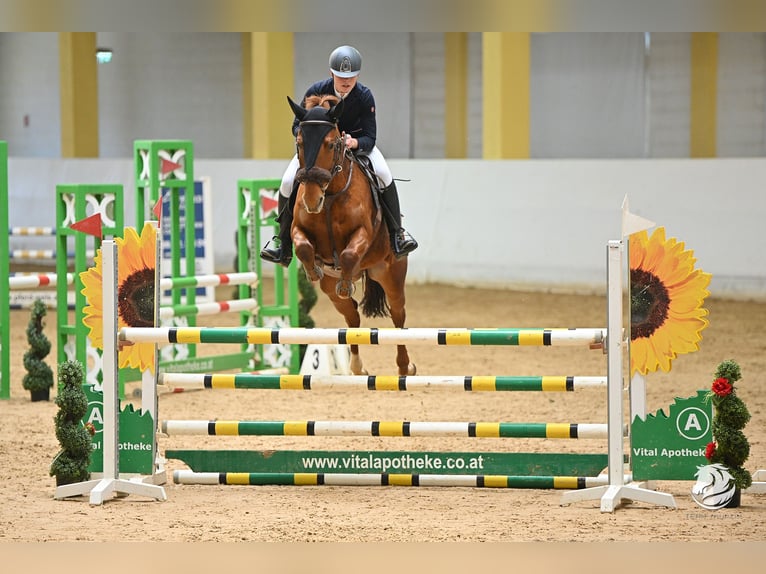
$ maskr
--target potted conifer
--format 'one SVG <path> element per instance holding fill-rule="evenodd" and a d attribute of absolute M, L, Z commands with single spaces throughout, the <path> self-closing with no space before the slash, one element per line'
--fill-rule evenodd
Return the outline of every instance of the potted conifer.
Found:
<path fill-rule="evenodd" d="M 78 361 L 70 360 L 59 365 L 59 390 L 55 401 L 60 409 L 54 418 L 56 436 L 62 448 L 53 459 L 50 469 L 50 475 L 55 476 L 57 486 L 85 481 L 90 478 L 89 467 L 91 462 L 92 442 L 91 438 L 96 430 L 91 423 L 83 423 L 82 419 L 87 412 L 88 400 L 82 386 L 84 381 L 83 367 Z"/>
<path fill-rule="evenodd" d="M 711 399 L 714 407 L 712 430 L 714 441 L 708 444 L 705 455 L 711 464 L 722 464 L 727 468 L 733 479 L 736 487 L 735 493 L 728 507 L 739 507 L 741 490 L 749 487 L 752 483 L 751 473 L 743 466 L 750 454 L 750 444 L 743 431 L 751 416 L 744 402 L 737 395 L 735 384 L 741 377 L 741 368 L 735 360 L 727 360 L 720 363 L 717 367 L 711 389 L 708 395 Z"/>
<path fill-rule="evenodd" d="M 23 363 L 27 372 L 22 381 L 23 389 L 30 391 L 31 401 L 48 401 L 50 396 L 50 390 L 53 385 L 53 373 L 51 367 L 44 362 L 44 358 L 48 355 L 51 349 L 51 344 L 43 332 L 44 324 L 43 319 L 47 312 L 47 307 L 43 301 L 36 299 L 32 306 L 30 319 L 26 331 L 27 338 L 30 348 L 24 355 Z"/>

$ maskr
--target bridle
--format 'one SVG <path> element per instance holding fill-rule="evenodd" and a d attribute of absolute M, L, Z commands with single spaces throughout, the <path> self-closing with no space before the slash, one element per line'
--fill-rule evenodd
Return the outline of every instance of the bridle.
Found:
<path fill-rule="evenodd" d="M 343 188 L 339 191 L 330 195 L 332 196 L 344 193 L 350 186 L 352 177 L 354 162 L 350 151 L 346 149 L 342 138 L 339 134 L 334 140 L 332 144 L 333 154 L 333 164 L 329 171 L 314 165 L 307 168 L 305 166 L 296 172 L 296 178 L 300 183 L 309 182 L 316 183 L 320 188 L 324 196 L 330 184 L 336 175 L 343 171 L 343 163 L 348 158 L 350 167 L 347 180 Z M 303 133 L 303 126 L 308 125 L 322 125 L 326 126 L 330 129 L 337 129 L 337 123 L 327 120 L 312 119 L 299 122 L 299 127 Z M 324 139 L 326 132 L 321 136 Z M 305 146 L 304 148 L 304 158 L 305 156 Z"/>
<path fill-rule="evenodd" d="M 327 231 L 333 256 L 333 269 L 340 269 L 339 257 L 332 228 L 332 206 L 335 200 L 342 195 L 350 188 L 355 162 L 351 151 L 346 148 L 342 138 L 339 133 L 332 143 L 333 155 L 333 166 L 329 171 L 312 165 L 309 169 L 301 168 L 296 173 L 296 178 L 300 183 L 309 182 L 316 183 L 320 188 L 322 195 L 320 202 L 325 213 Z M 343 171 L 343 164 L 347 159 L 349 166 L 347 179 L 342 189 L 333 193 L 327 193 L 327 189 L 335 176 Z M 299 122 L 299 127 L 304 134 L 302 127 L 306 125 L 328 126 L 328 132 L 322 133 L 322 143 L 327 133 L 333 129 L 337 130 L 337 123 L 328 120 L 312 119 Z M 305 160 L 305 145 L 304 147 L 304 162 Z"/>

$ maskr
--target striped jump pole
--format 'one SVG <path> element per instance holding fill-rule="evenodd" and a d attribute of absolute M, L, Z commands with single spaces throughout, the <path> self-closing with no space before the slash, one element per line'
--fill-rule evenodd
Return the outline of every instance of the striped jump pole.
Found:
<path fill-rule="evenodd" d="M 51 287 L 56 287 L 58 283 L 57 273 L 20 273 L 8 278 L 10 292 L 8 300 L 9 309 L 19 310 L 31 308 L 36 300 L 42 300 L 47 307 L 54 308 L 61 304 L 56 291 L 45 289 Z M 74 283 L 74 274 L 67 272 L 65 285 L 69 286 Z M 75 309 L 73 300 L 67 300 L 67 309 Z"/>
<path fill-rule="evenodd" d="M 165 320 L 175 317 L 193 315 L 212 315 L 229 312 L 252 311 L 258 308 L 258 304 L 255 298 L 249 298 L 247 299 L 241 299 L 225 301 L 220 301 L 187 305 L 182 304 L 160 307 L 160 319 Z"/>
<path fill-rule="evenodd" d="M 607 439 L 607 424 L 549 423 L 481 422 L 422 422 L 400 421 L 242 421 L 166 420 L 161 423 L 161 431 L 169 436 L 186 435 L 230 436 L 347 436 L 432 437 L 523 438 L 572 439 Z"/>
<path fill-rule="evenodd" d="M 18 259 L 22 260 L 41 259 L 56 259 L 56 251 L 51 249 L 15 249 L 9 251 L 9 257 L 11 260 Z"/>
<path fill-rule="evenodd" d="M 157 383 L 177 388 L 206 389 L 309 390 L 336 389 L 362 389 L 370 391 L 408 391 L 426 389 L 444 389 L 460 391 L 523 391 L 568 392 L 589 388 L 606 388 L 607 377 L 571 376 L 393 376 L 282 374 L 206 374 L 160 373 Z"/>
<path fill-rule="evenodd" d="M 168 377 L 163 383 L 161 380 L 166 373 L 160 373 L 158 376 L 158 384 L 166 387 L 167 392 L 174 393 L 179 393 L 193 391 L 202 391 L 207 390 L 203 385 L 178 385 L 173 381 L 173 377 Z M 277 377 L 289 374 L 289 369 L 285 367 L 277 367 L 273 368 L 268 368 L 260 369 L 248 375 L 258 377 L 260 376 Z M 189 374 L 184 373 L 179 375 L 183 377 L 189 376 Z"/>
<path fill-rule="evenodd" d="M 272 329 L 243 327 L 237 328 L 199 327 L 178 328 L 170 327 L 125 327 L 120 330 L 119 339 L 124 342 L 141 343 L 197 343 L 250 344 L 315 344 L 396 345 L 429 344 L 463 346 L 480 345 L 535 346 L 588 346 L 592 348 L 601 348 L 606 338 L 606 330 L 597 328 L 550 329 L 504 328 L 491 329 L 389 328 L 346 328 L 338 329 L 316 328 L 309 329 L 299 328 Z"/>
<path fill-rule="evenodd" d="M 52 259 L 56 259 L 57 255 L 56 250 L 50 249 L 17 249 L 9 251 L 9 258 L 13 260 L 37 260 L 42 259 L 47 260 Z M 94 258 L 95 252 L 91 250 L 92 251 L 86 251 L 86 257 L 90 259 Z M 67 254 L 68 259 L 73 259 L 76 255 L 73 251 Z"/>
<path fill-rule="evenodd" d="M 392 486 L 453 487 L 491 488 L 540 489 L 583 489 L 608 484 L 608 477 L 603 475 L 592 477 L 544 476 L 476 475 L 404 474 L 385 473 L 373 474 L 332 473 L 261 473 L 197 472 L 186 470 L 175 470 L 173 476 L 174 483 L 190 485 L 281 485 L 306 486 Z M 624 479 L 628 481 L 632 478 L 628 475 Z"/>
<path fill-rule="evenodd" d="M 54 227 L 46 226 L 40 226 L 18 227 L 19 226 L 9 228 L 9 236 L 56 236 L 56 230 Z"/>
<path fill-rule="evenodd" d="M 258 284 L 258 277 L 256 273 L 252 272 L 244 272 L 240 273 L 214 274 L 189 277 L 169 277 L 160 279 L 160 288 L 164 290 L 197 287 L 212 287 L 226 285 L 250 285 L 254 286 Z"/>
<path fill-rule="evenodd" d="M 17 275 L 9 278 L 9 285 L 11 290 L 22 289 L 30 289 L 57 285 L 57 277 L 56 273 L 38 273 L 40 274 Z M 73 273 L 67 273 L 66 278 L 66 284 L 71 285 L 75 279 Z"/>

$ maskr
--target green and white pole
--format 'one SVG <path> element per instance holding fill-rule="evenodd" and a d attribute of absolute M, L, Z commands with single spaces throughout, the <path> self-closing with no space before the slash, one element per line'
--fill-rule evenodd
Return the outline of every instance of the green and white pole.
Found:
<path fill-rule="evenodd" d="M 180 388 L 213 389 L 252 389 L 291 390 L 356 389 L 370 391 L 405 391 L 438 389 L 473 392 L 506 391 L 571 392 L 586 388 L 606 388 L 607 378 L 598 376 L 474 376 L 412 375 L 408 376 L 382 375 L 248 374 L 206 374 L 160 373 L 159 384 Z"/>
<path fill-rule="evenodd" d="M 489 328 L 485 329 L 451 328 L 294 328 L 290 327 L 281 329 L 238 327 L 201 327 L 175 328 L 127 327 L 120 330 L 120 339 L 127 342 L 140 343 L 290 344 L 423 345 L 452 346 L 585 346 L 589 348 L 600 347 L 606 336 L 606 330 L 598 328 L 551 329 L 547 328 Z"/>

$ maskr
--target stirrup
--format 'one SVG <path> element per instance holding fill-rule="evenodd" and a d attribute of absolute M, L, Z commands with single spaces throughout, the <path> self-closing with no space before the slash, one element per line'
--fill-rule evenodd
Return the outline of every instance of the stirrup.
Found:
<path fill-rule="evenodd" d="M 403 257 L 418 248 L 418 243 L 405 229 L 401 229 L 392 235 L 392 249 L 396 257 L 399 258 Z"/>
<path fill-rule="evenodd" d="M 260 252 L 260 257 L 265 260 L 273 263 L 282 265 L 288 267 L 292 259 L 292 253 L 288 254 L 284 252 L 282 244 L 275 246 L 270 246 L 277 238 L 273 237 Z"/>

